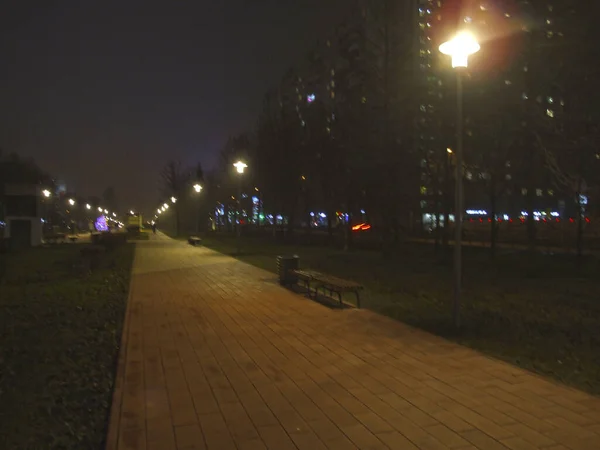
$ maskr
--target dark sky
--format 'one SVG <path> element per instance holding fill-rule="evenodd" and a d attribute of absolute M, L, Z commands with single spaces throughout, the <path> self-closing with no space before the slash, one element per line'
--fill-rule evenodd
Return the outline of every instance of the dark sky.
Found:
<path fill-rule="evenodd" d="M 0 9 L 0 147 L 35 159 L 41 166 L 81 195 L 100 195 L 106 186 L 114 186 L 122 208 L 152 209 L 157 199 L 158 174 L 165 163 L 172 158 L 191 164 L 200 161 L 206 168 L 215 164 L 218 150 L 229 135 L 252 126 L 259 110 L 262 96 L 269 87 L 275 86 L 287 68 L 298 63 L 317 39 L 327 34 L 342 18 L 346 0 L 6 0 Z"/>

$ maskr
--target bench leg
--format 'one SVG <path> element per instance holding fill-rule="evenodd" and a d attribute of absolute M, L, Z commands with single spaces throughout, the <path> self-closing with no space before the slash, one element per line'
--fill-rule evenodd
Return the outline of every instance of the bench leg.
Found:
<path fill-rule="evenodd" d="M 357 303 L 357 307 L 359 310 L 361 306 L 360 305 L 360 296 L 358 291 L 355 291 Z"/>
<path fill-rule="evenodd" d="M 340 291 L 337 292 L 338 295 L 340 306 L 343 306 L 342 297 L 342 295 Z"/>

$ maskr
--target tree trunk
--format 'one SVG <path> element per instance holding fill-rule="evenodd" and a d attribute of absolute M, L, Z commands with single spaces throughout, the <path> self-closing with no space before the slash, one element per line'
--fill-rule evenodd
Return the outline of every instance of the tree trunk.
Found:
<path fill-rule="evenodd" d="M 576 247 L 576 253 L 579 260 L 583 253 L 583 219 L 584 221 L 583 206 L 581 200 L 582 179 L 583 178 L 579 177 L 578 182 L 578 187 L 576 195 L 577 207 L 577 224 Z"/>
<path fill-rule="evenodd" d="M 490 214 L 491 218 L 490 241 L 490 255 L 492 259 L 496 257 L 496 251 L 497 237 L 498 227 L 496 219 L 497 207 L 497 202 L 496 185 L 495 176 L 492 175 L 491 181 L 490 192 Z"/>
<path fill-rule="evenodd" d="M 451 180 L 450 171 L 449 156 L 447 155 L 445 159 L 445 172 L 444 181 L 443 204 L 443 211 L 444 223 L 442 241 L 443 247 L 448 250 L 449 247 L 449 232 L 450 220 L 449 218 L 451 206 Z"/>

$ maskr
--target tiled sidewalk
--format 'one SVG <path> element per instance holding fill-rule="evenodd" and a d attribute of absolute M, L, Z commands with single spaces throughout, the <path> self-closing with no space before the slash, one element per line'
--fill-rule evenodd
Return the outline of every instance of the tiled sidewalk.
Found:
<path fill-rule="evenodd" d="M 440 449 L 589 450 L 600 449 L 600 399 L 551 383 L 524 371 L 364 310 L 332 310 L 277 286 L 273 275 L 203 248 L 194 248 L 159 235 L 153 240 L 138 244 L 109 432 L 107 449 L 277 449 L 370 449 L 435 450 Z"/>

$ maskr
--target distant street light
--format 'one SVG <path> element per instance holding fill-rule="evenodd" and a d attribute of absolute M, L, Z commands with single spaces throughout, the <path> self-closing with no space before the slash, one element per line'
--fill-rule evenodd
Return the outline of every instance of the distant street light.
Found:
<path fill-rule="evenodd" d="M 91 209 L 91 205 L 90 204 L 86 204 L 86 209 L 90 210 Z"/>
<path fill-rule="evenodd" d="M 193 187 L 196 193 L 200 193 L 203 188 L 202 187 L 200 184 L 196 183 Z"/>
<path fill-rule="evenodd" d="M 171 197 L 171 199 L 172 203 L 176 203 L 177 199 L 175 197 Z"/>
<path fill-rule="evenodd" d="M 116 213 L 114 212 L 112 213 L 113 217 L 116 217 Z"/>
<path fill-rule="evenodd" d="M 157 211 L 158 215 L 159 214 L 162 212 L 161 208 L 158 208 Z"/>
<path fill-rule="evenodd" d="M 51 192 L 47 189 L 44 189 L 42 192 L 43 196 L 47 198 L 51 196 Z"/>
<path fill-rule="evenodd" d="M 75 200 L 71 198 L 71 199 L 68 200 L 68 202 L 71 206 L 75 205 Z"/>
<path fill-rule="evenodd" d="M 237 253 L 239 254 L 241 251 L 241 208 L 242 186 L 242 176 L 245 170 L 248 166 L 247 164 L 241 161 L 237 161 L 233 165 L 240 176 L 238 178 L 238 196 L 237 200 L 238 204 L 237 213 L 237 225 L 236 229 L 237 233 Z"/>
<path fill-rule="evenodd" d="M 106 209 L 104 209 L 104 213 L 107 214 L 110 212 Z"/>
<path fill-rule="evenodd" d="M 170 206 L 166 203 L 164 203 L 163 208 L 168 209 L 169 207 Z"/>
<path fill-rule="evenodd" d="M 135 215 L 135 212 L 132 210 L 130 210 L 130 214 L 133 215 Z"/>
<path fill-rule="evenodd" d="M 102 213 L 103 211 L 104 210 L 100 207 L 96 208 L 98 209 L 98 211 Z"/>
<path fill-rule="evenodd" d="M 243 174 L 246 167 L 247 169 L 248 165 L 241 161 L 239 161 L 233 164 L 233 165 L 236 169 L 238 173 Z"/>
<path fill-rule="evenodd" d="M 464 69 L 468 66 L 468 57 L 480 50 L 480 46 L 474 36 L 466 32 L 461 32 L 452 39 L 439 46 L 440 53 L 451 56 L 452 60 L 452 67 L 456 68 L 457 82 L 457 101 L 456 134 L 457 142 L 455 154 L 456 161 L 455 168 L 455 231 L 454 254 L 454 296 L 453 315 L 455 327 L 460 327 L 460 307 L 462 276 L 462 242 L 463 200 L 463 181 L 462 177 L 463 167 L 463 85 L 462 81 Z M 451 149 L 447 149 L 449 153 L 453 153 Z"/>

